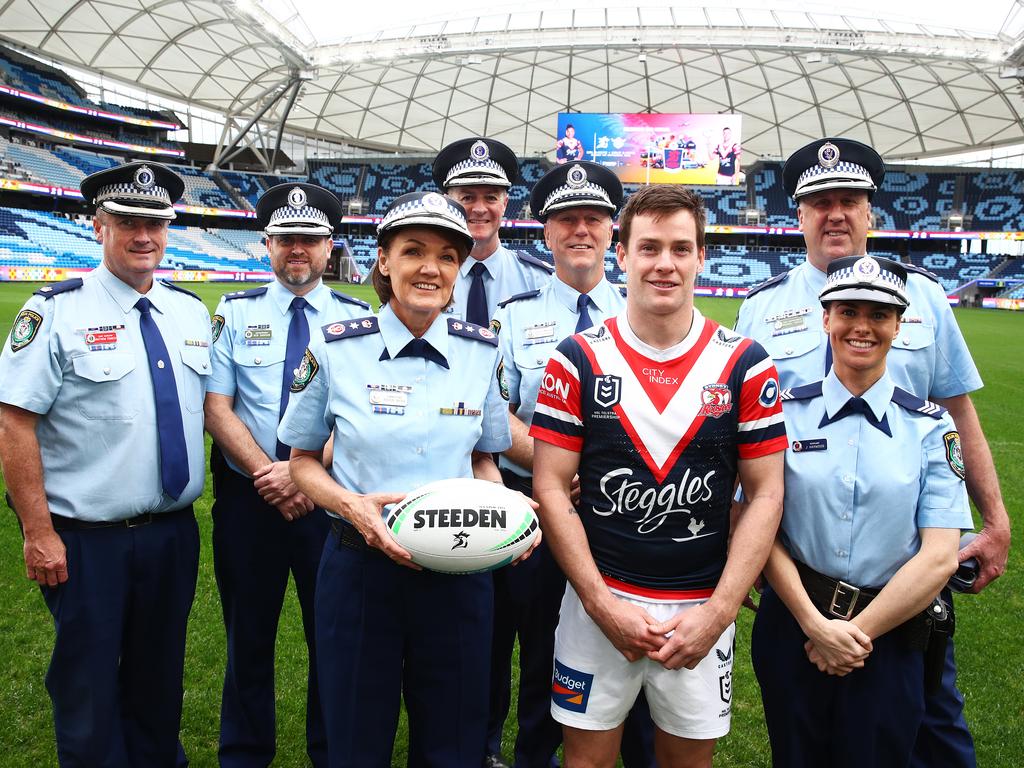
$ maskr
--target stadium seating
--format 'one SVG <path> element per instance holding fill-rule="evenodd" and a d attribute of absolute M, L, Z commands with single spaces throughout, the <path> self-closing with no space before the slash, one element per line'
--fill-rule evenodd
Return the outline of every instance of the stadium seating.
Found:
<path fill-rule="evenodd" d="M 993 170 L 969 175 L 966 180 L 964 199 L 964 211 L 974 216 L 970 229 L 994 231 L 1019 231 L 1024 229 L 1024 175 L 1019 171 L 1001 171 Z"/>
<path fill-rule="evenodd" d="M 265 190 L 265 186 L 260 182 L 260 175 L 233 171 L 223 170 L 219 172 L 222 178 L 229 184 L 246 200 L 254 207 L 259 198 Z"/>
<path fill-rule="evenodd" d="M 183 166 L 171 166 L 183 179 L 185 183 L 185 191 L 182 199 L 183 203 L 199 206 L 228 209 L 237 209 L 237 206 L 227 193 L 219 187 L 211 178 L 195 168 Z"/>

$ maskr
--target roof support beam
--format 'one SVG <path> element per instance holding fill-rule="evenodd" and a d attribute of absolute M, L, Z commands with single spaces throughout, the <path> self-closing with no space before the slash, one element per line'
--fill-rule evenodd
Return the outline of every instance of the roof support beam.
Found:
<path fill-rule="evenodd" d="M 248 101 L 238 109 L 227 115 L 219 144 L 208 170 L 219 169 L 247 148 L 251 148 L 267 172 L 273 172 L 279 151 L 284 129 L 289 115 L 302 85 L 309 77 L 293 71 L 289 75 L 265 89 L 262 93 Z M 286 98 L 285 106 L 278 116 L 273 150 L 269 157 L 260 150 L 261 146 L 265 148 L 266 144 L 258 122 L 279 103 Z M 247 111 L 250 106 L 255 109 L 251 117 L 228 139 L 232 126 L 238 126 L 240 112 Z M 259 143 L 252 142 L 248 135 L 255 126 Z M 244 139 L 246 144 L 240 147 Z"/>

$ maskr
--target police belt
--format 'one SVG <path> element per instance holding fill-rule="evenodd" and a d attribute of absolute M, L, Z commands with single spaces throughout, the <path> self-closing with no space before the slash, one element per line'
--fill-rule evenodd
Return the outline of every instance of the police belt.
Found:
<path fill-rule="evenodd" d="M 58 531 L 73 530 L 86 530 L 110 528 L 134 528 L 158 522 L 165 522 L 178 519 L 182 517 L 193 515 L 193 508 L 191 504 L 181 509 L 167 512 L 152 512 L 121 520 L 109 521 L 89 521 L 77 519 L 51 513 L 51 518 L 54 529 Z"/>
<path fill-rule="evenodd" d="M 859 614 L 878 596 L 880 590 L 861 588 L 819 573 L 800 561 L 794 560 L 803 585 L 812 603 L 824 617 L 831 619 L 850 620 Z M 903 646 L 911 650 L 926 650 L 934 622 L 927 610 L 912 617 L 890 631 L 893 636 L 899 639 Z"/>
<path fill-rule="evenodd" d="M 342 519 L 331 516 L 331 530 L 333 535 L 336 536 L 340 545 L 358 551 L 375 551 L 382 555 L 386 556 L 382 551 L 370 546 L 365 540 L 362 535 L 353 525 Z"/>
<path fill-rule="evenodd" d="M 506 468 L 502 468 L 500 471 L 503 483 L 508 488 L 513 490 L 522 492 L 528 498 L 532 497 L 532 477 L 520 475 Z"/>

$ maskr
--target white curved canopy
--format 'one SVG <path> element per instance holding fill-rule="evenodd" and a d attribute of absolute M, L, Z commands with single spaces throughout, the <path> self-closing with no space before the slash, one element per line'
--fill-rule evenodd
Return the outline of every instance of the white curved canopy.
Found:
<path fill-rule="evenodd" d="M 1006 3 L 1001 28 L 979 31 L 810 11 L 685 6 L 531 9 L 408 25 L 400 30 L 355 33 L 329 45 L 316 45 L 315 22 L 297 13 L 291 0 L 74 0 L 10 0 L 0 5 L 0 36 L 31 51 L 247 122 L 268 98 L 302 85 L 288 116 L 286 129 L 388 150 L 432 152 L 455 138 L 478 133 L 501 139 L 524 155 L 551 149 L 557 112 L 734 112 L 742 114 L 746 157 L 784 157 L 811 138 L 841 134 L 871 143 L 890 160 L 1024 142 L 1023 56 L 1020 32 L 1021 0 Z M 280 98 L 261 119 L 278 120 L 291 102 Z"/>

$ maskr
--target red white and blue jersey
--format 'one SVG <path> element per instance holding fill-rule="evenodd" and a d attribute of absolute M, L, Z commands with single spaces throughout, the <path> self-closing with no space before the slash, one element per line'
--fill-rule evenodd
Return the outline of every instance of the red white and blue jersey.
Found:
<path fill-rule="evenodd" d="M 776 369 L 760 344 L 726 329 L 695 311 L 691 331 L 683 341 L 666 351 L 648 346 L 633 334 L 623 314 L 561 342 L 546 368 L 530 433 L 534 438 L 580 453 L 581 516 L 594 560 L 610 588 L 650 598 L 676 600 L 710 595 L 725 565 L 730 521 L 729 512 L 739 459 L 750 459 L 785 450 L 787 446 Z"/>

